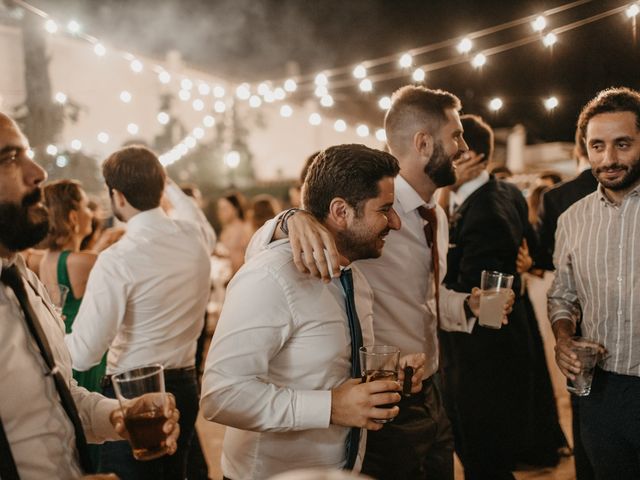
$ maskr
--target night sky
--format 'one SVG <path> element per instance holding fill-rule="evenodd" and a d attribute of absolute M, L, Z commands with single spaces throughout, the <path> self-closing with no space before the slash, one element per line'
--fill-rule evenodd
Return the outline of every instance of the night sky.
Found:
<path fill-rule="evenodd" d="M 60 19 L 77 18 L 85 27 L 85 31 L 116 47 L 162 58 L 167 50 L 178 49 L 189 64 L 234 81 L 256 82 L 286 77 L 286 62 L 295 62 L 303 75 L 342 66 L 352 67 L 366 59 L 398 54 L 415 47 L 463 36 L 467 33 L 538 13 L 571 2 L 532 0 L 478 0 L 474 1 L 438 0 L 209 0 L 32 0 L 34 4 Z M 576 119 L 582 105 L 602 88 L 622 85 L 640 89 L 640 45 L 633 33 L 633 22 L 622 13 L 562 34 L 552 49 L 545 48 L 541 41 L 489 57 L 486 65 L 478 72 L 468 62 L 428 73 L 425 85 L 448 90 L 461 97 L 465 112 L 483 115 L 495 128 L 523 122 L 527 129 L 530 142 L 563 140 L 572 141 Z M 410 72 L 402 78 L 376 83 L 374 92 L 364 95 L 354 85 L 331 91 L 340 114 L 352 120 L 367 120 L 373 124 L 381 124 L 382 115 L 376 100 L 410 81 Z M 568 11 L 548 17 L 548 30 L 630 3 L 618 0 L 594 0 Z M 524 25 L 476 40 L 474 52 L 532 35 L 531 25 Z M 454 47 L 417 57 L 416 64 L 426 64 L 458 56 Z M 550 95 L 559 97 L 560 107 L 549 115 L 541 100 Z M 506 103 L 498 114 L 488 111 L 487 103 L 493 96 L 500 96 Z M 397 64 L 380 67 L 376 72 L 398 71 Z"/>

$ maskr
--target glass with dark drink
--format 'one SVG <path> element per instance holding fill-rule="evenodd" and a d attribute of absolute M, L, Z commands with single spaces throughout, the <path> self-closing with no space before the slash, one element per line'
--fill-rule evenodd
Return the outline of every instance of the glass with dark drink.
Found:
<path fill-rule="evenodd" d="M 369 346 L 364 346 L 360 348 L 360 357 L 361 371 L 363 382 L 370 382 L 379 380 L 394 381 L 398 381 L 398 364 L 400 351 L 398 347 L 385 345 L 373 345 Z M 391 408 L 396 404 L 393 403 L 376 406 L 379 408 Z M 374 420 L 379 423 L 385 423 L 393 420 L 391 418 L 386 420 Z"/>
<path fill-rule="evenodd" d="M 163 367 L 159 365 L 152 365 L 134 369 L 114 375 L 112 381 L 116 395 L 119 401 L 124 414 L 124 422 L 129 435 L 134 457 L 138 460 L 151 460 L 163 456 L 167 451 L 165 443 L 167 435 L 162 429 L 167 419 L 165 415 L 167 398 L 165 394 Z M 136 398 L 146 394 L 157 394 L 152 397 L 152 402 L 139 402 Z"/>

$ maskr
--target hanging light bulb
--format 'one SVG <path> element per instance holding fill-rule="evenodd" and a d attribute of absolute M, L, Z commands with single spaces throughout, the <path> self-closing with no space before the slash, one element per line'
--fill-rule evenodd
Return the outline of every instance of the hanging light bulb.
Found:
<path fill-rule="evenodd" d="M 94 46 L 94 52 L 96 55 L 101 57 L 106 55 L 106 48 L 100 43 L 96 43 Z"/>
<path fill-rule="evenodd" d="M 297 84 L 294 79 L 289 78 L 291 79 L 287 79 L 284 84 L 284 89 L 288 92 L 294 92 L 297 88 Z"/>
<path fill-rule="evenodd" d="M 478 54 L 474 56 L 471 63 L 474 68 L 479 68 L 485 65 L 487 60 L 485 55 L 481 53 L 478 53 Z"/>
<path fill-rule="evenodd" d="M 469 52 L 470 52 L 473 46 L 473 42 L 468 38 L 467 39 L 466 37 L 461 40 L 457 46 L 458 53 L 465 54 Z"/>
<path fill-rule="evenodd" d="M 545 108 L 550 111 L 554 109 L 559 105 L 559 101 L 558 100 L 555 96 L 551 96 L 544 101 Z"/>
<path fill-rule="evenodd" d="M 403 68 L 407 68 L 411 66 L 413 62 L 413 59 L 410 53 L 405 53 L 400 57 L 399 61 L 399 65 Z"/>
<path fill-rule="evenodd" d="M 288 105 L 282 105 L 280 109 L 280 115 L 283 117 L 287 118 L 292 116 L 293 112 L 292 108 Z"/>
<path fill-rule="evenodd" d="M 553 33 L 551 32 L 549 33 L 543 37 L 543 43 L 546 47 L 550 47 L 554 45 L 557 41 L 557 36 Z"/>
<path fill-rule="evenodd" d="M 51 19 L 48 19 L 45 23 L 44 28 L 45 26 L 45 29 L 48 33 L 53 34 L 57 32 L 58 31 L 58 27 L 56 23 L 56 22 Z"/>
<path fill-rule="evenodd" d="M 387 96 L 384 96 L 379 99 L 378 103 L 379 107 L 383 110 L 388 110 L 391 106 L 391 102 L 392 104 L 391 98 Z"/>
<path fill-rule="evenodd" d="M 322 73 L 321 73 L 317 75 L 316 76 L 314 82 L 317 86 L 327 86 L 328 84 L 328 78 L 326 74 Z"/>
<path fill-rule="evenodd" d="M 138 134 L 139 130 L 139 126 L 137 124 L 133 123 L 129 123 L 127 126 L 127 130 L 129 134 L 134 135 Z"/>
<path fill-rule="evenodd" d="M 364 125 L 365 124 L 361 124 L 357 126 L 356 131 L 357 135 L 364 138 L 365 137 L 369 136 L 369 130 L 368 126 Z"/>
<path fill-rule="evenodd" d="M 370 79 L 366 78 L 359 83 L 359 87 L 361 91 L 366 92 L 371 92 L 373 89 L 373 85 Z"/>
<path fill-rule="evenodd" d="M 381 142 L 386 142 L 387 138 L 386 133 L 384 129 L 380 128 L 381 129 L 377 129 L 375 133 L 376 139 Z"/>
<path fill-rule="evenodd" d="M 497 97 L 490 100 L 489 105 L 490 110 L 494 111 L 499 111 L 503 106 L 503 101 L 499 98 Z"/>
<path fill-rule="evenodd" d="M 321 124 L 322 118 L 318 113 L 312 113 L 309 117 L 309 122 L 310 124 L 316 126 Z"/>
<path fill-rule="evenodd" d="M 539 32 L 543 31 L 546 27 L 547 23 L 545 17 L 541 15 L 540 15 L 531 23 L 533 31 Z"/>
<path fill-rule="evenodd" d="M 418 69 L 415 69 L 412 75 L 413 80 L 416 82 L 423 82 L 425 79 L 426 75 L 425 71 L 421 68 L 416 68 Z"/>
<path fill-rule="evenodd" d="M 358 79 L 362 79 L 366 77 L 367 73 L 366 67 L 363 66 L 365 65 L 359 64 L 354 68 L 353 72 L 353 76 Z"/>
<path fill-rule="evenodd" d="M 331 107 L 334 105 L 334 101 L 332 96 L 330 95 L 326 95 L 321 98 L 320 102 L 323 107 Z"/>
<path fill-rule="evenodd" d="M 347 126 L 345 121 L 341 119 L 339 119 L 335 121 L 334 125 L 334 129 L 338 132 L 342 132 L 346 131 Z"/>

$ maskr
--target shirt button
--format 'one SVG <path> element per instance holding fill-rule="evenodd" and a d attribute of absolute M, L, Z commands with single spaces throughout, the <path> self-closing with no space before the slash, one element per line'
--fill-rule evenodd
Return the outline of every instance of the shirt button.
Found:
<path fill-rule="evenodd" d="M 618 310 L 617 314 L 619 317 L 622 316 L 622 311 L 620 310 Z"/>
<path fill-rule="evenodd" d="M 622 277 L 617 277 L 618 282 L 622 282 Z"/>
<path fill-rule="evenodd" d="M 623 247 L 622 244 L 618 244 L 620 245 L 618 246 L 621 251 Z"/>

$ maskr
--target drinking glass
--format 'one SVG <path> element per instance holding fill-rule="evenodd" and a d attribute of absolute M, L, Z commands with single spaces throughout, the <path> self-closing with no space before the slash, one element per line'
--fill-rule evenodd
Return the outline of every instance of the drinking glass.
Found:
<path fill-rule="evenodd" d="M 112 376 L 112 383 L 124 415 L 124 422 L 129 435 L 134 458 L 138 460 L 151 460 L 163 456 L 167 451 L 165 444 L 167 434 L 162 430 L 167 419 L 165 415 L 167 398 L 165 392 L 164 374 L 162 365 L 150 365 L 129 370 Z M 139 402 L 137 397 L 149 393 L 162 393 L 153 397 L 153 402 Z"/>
<path fill-rule="evenodd" d="M 568 379 L 567 390 L 578 396 L 587 396 L 590 394 L 593 377 L 594 372 L 598 357 L 598 351 L 599 347 L 597 343 L 585 337 L 575 336 L 571 338 L 571 349 L 577 356 L 578 361 L 581 363 L 581 368 L 579 373 L 575 374 L 575 380 Z"/>
<path fill-rule="evenodd" d="M 492 271 L 483 270 L 481 274 L 481 286 L 480 309 L 478 321 L 480 325 L 490 328 L 496 329 L 500 329 L 502 325 L 502 319 L 505 305 L 509 298 L 509 293 L 514 279 L 513 275 Z"/>
<path fill-rule="evenodd" d="M 398 367 L 400 350 L 397 346 L 381 345 L 362 346 L 359 351 L 360 357 L 361 371 L 363 382 L 370 382 L 378 380 L 385 380 L 398 381 Z M 385 404 L 376 406 L 379 408 L 391 408 L 396 404 Z M 378 423 L 385 423 L 393 420 L 392 419 L 373 420 Z"/>

